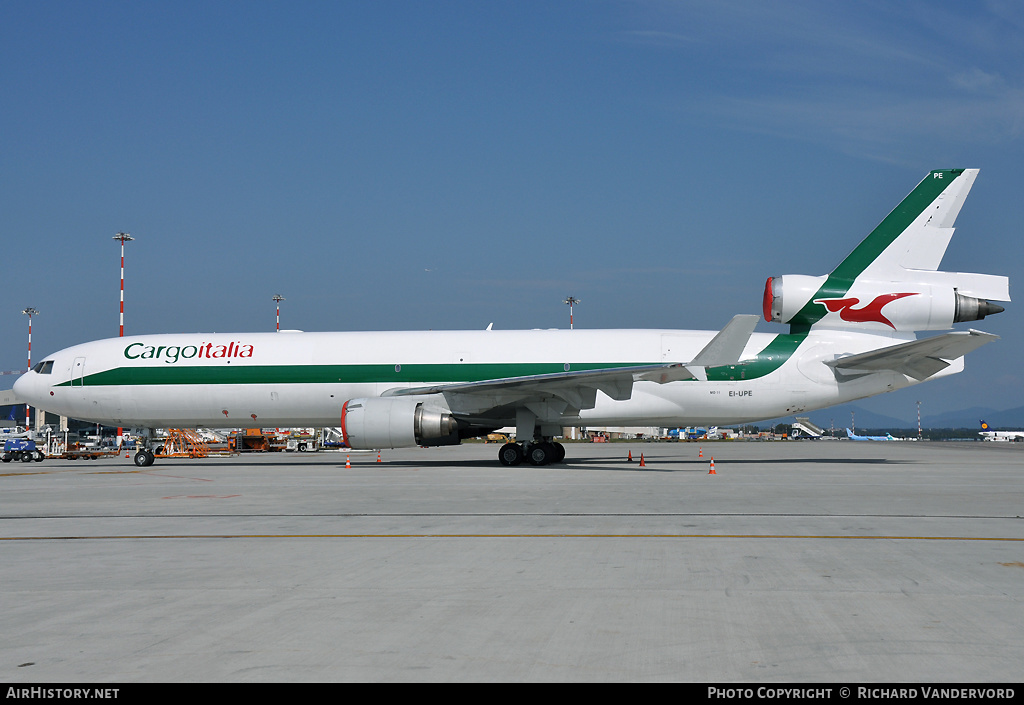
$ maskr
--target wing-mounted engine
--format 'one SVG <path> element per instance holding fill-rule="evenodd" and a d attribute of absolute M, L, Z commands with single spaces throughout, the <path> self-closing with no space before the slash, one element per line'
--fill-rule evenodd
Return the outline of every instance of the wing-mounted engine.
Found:
<path fill-rule="evenodd" d="M 352 449 L 373 449 L 424 446 L 457 445 L 460 441 L 457 419 L 442 405 L 444 400 L 437 400 L 432 397 L 373 397 L 347 400 L 342 407 L 341 426 L 345 443 Z"/>
<path fill-rule="evenodd" d="M 987 316 L 1004 311 L 1003 307 L 971 293 L 984 293 L 999 300 L 1009 300 L 1005 277 L 941 272 L 919 272 L 923 281 L 882 281 L 860 280 L 847 282 L 824 276 L 818 277 L 791 275 L 769 278 L 766 283 L 763 300 L 764 316 L 767 321 L 823 328 L 840 328 L 870 331 L 906 332 L 950 329 L 954 323 L 982 320 Z"/>

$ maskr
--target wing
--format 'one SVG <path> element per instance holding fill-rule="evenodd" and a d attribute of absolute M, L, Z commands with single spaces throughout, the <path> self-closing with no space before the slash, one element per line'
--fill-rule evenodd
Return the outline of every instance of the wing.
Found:
<path fill-rule="evenodd" d="M 453 412 L 471 414 L 530 402 L 560 400 L 565 413 L 594 408 L 598 390 L 618 402 L 631 398 L 633 383 L 640 381 L 651 381 L 659 384 L 686 379 L 706 379 L 706 367 L 737 363 L 759 317 L 755 315 L 737 315 L 710 341 L 690 363 L 662 363 L 505 378 L 472 382 L 459 382 L 412 388 L 399 388 L 386 391 L 382 396 L 444 394 Z"/>
<path fill-rule="evenodd" d="M 866 373 L 889 370 L 904 374 L 920 381 L 924 380 L 949 366 L 949 360 L 954 360 L 998 338 L 998 336 L 971 329 L 967 331 L 956 331 L 941 335 L 908 342 L 842 358 L 824 363 L 841 373 Z"/>

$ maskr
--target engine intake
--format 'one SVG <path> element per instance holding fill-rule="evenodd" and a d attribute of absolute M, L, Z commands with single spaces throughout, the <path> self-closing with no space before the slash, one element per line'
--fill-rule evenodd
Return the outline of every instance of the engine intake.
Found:
<path fill-rule="evenodd" d="M 450 411 L 434 406 L 428 406 L 422 397 L 373 397 L 352 399 L 343 404 L 341 416 L 341 428 L 346 445 L 354 449 L 371 449 L 447 445 L 459 445 L 458 423 Z"/>

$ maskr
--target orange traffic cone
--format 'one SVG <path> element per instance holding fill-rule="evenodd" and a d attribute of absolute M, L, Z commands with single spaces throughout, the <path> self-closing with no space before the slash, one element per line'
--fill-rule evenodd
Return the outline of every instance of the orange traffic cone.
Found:
<path fill-rule="evenodd" d="M 347 455 L 346 458 L 346 469 L 351 469 L 350 456 Z"/>
<path fill-rule="evenodd" d="M 640 460 L 639 467 L 646 467 L 645 461 L 644 460 L 644 456 L 642 452 Z"/>
<path fill-rule="evenodd" d="M 710 463 L 710 470 L 708 474 L 711 475 L 716 475 L 714 460 L 712 456 Z"/>
<path fill-rule="evenodd" d="M 381 457 L 381 453 L 379 450 L 378 455 L 377 461 L 378 463 L 382 462 Z"/>
<path fill-rule="evenodd" d="M 703 457 L 702 450 L 702 446 L 699 451 L 699 453 L 698 457 L 701 458 Z"/>
<path fill-rule="evenodd" d="M 632 462 L 631 449 L 628 454 L 627 461 L 628 462 Z"/>

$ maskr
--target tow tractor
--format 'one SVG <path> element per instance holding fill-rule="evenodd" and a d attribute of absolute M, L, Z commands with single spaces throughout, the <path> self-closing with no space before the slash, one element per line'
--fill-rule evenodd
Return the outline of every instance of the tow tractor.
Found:
<path fill-rule="evenodd" d="M 22 438 L 17 439 L 9 439 L 5 441 L 2 457 L 0 455 L 0 460 L 5 463 L 15 460 L 19 460 L 23 462 L 30 462 L 33 460 L 40 462 L 44 460 L 44 456 L 43 452 L 37 449 L 35 441 Z"/>

